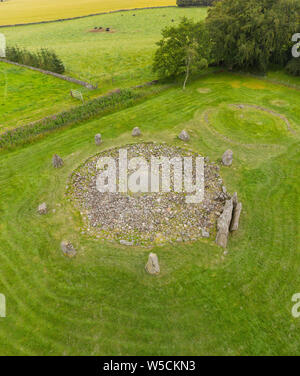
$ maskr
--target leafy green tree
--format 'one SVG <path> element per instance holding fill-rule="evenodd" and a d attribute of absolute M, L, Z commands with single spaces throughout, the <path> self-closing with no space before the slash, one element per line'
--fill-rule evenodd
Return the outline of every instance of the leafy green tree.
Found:
<path fill-rule="evenodd" d="M 270 63 L 276 63 L 284 66 L 289 59 L 291 47 L 291 38 L 293 33 L 297 32 L 299 27 L 300 13 L 300 0 L 222 0 L 209 10 L 206 22 L 213 42 L 213 53 L 214 61 L 218 64 L 223 64 L 229 68 L 250 69 L 265 71 Z"/>
<path fill-rule="evenodd" d="M 158 73 L 161 78 L 181 76 L 185 76 L 183 88 L 185 88 L 189 77 L 191 73 L 198 72 L 204 69 L 208 64 L 210 52 L 210 45 L 206 28 L 203 22 L 195 22 L 186 18 L 183 18 L 178 26 L 167 27 L 162 32 L 162 40 L 157 43 L 158 49 L 155 54 L 153 70 Z"/>

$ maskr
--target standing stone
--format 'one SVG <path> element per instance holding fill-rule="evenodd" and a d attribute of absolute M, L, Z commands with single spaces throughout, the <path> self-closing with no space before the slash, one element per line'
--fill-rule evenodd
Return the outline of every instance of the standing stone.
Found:
<path fill-rule="evenodd" d="M 135 127 L 132 131 L 132 135 L 133 137 L 137 137 L 141 136 L 141 131 L 139 127 Z"/>
<path fill-rule="evenodd" d="M 54 168 L 58 168 L 62 167 L 64 163 L 62 159 L 63 158 L 61 158 L 56 154 L 55 154 L 52 159 L 52 163 Z"/>
<path fill-rule="evenodd" d="M 231 221 L 230 231 L 234 231 L 238 230 L 239 226 L 239 222 L 242 209 L 242 203 L 239 202 L 234 209 L 233 212 L 232 223 Z"/>
<path fill-rule="evenodd" d="M 227 166 L 231 166 L 233 161 L 233 152 L 231 150 L 227 150 L 227 152 L 226 150 L 222 157 L 222 161 L 223 165 Z"/>
<path fill-rule="evenodd" d="M 232 197 L 233 203 L 233 208 L 235 209 L 238 203 L 238 196 L 236 191 Z"/>
<path fill-rule="evenodd" d="M 190 137 L 188 133 L 186 133 L 188 132 L 184 130 L 179 134 L 178 138 L 183 141 L 186 142 L 188 142 L 190 139 Z"/>
<path fill-rule="evenodd" d="M 77 253 L 74 247 L 70 242 L 64 241 L 62 242 L 61 243 L 61 249 L 64 255 L 70 258 L 71 258 L 75 257 Z"/>
<path fill-rule="evenodd" d="M 102 137 L 101 134 L 96 134 L 95 137 L 95 143 L 97 146 L 101 145 L 102 141 Z"/>
<path fill-rule="evenodd" d="M 156 254 L 152 253 L 150 253 L 148 260 L 148 261 L 145 268 L 148 273 L 152 275 L 156 275 L 160 273 L 160 269 L 158 261 L 158 258 Z"/>
<path fill-rule="evenodd" d="M 40 215 L 44 215 L 47 214 L 47 205 L 45 202 L 41 204 L 38 206 L 38 212 Z"/>
<path fill-rule="evenodd" d="M 225 206 L 223 212 L 219 218 L 217 224 L 217 230 L 218 230 L 216 239 L 216 243 L 220 246 L 224 248 L 227 246 L 229 230 L 232 218 L 233 206 L 233 200 L 231 199 L 226 201 Z"/>

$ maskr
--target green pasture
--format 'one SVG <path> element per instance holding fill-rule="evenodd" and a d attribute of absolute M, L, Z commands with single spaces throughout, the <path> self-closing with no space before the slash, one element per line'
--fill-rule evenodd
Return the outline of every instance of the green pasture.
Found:
<path fill-rule="evenodd" d="M 179 87 L 173 88 L 130 108 L 79 125 L 55 132 L 30 145 L 0 154 L 0 292 L 7 296 L 7 317 L 0 319 L 0 354 L 5 355 L 288 355 L 299 355 L 300 320 L 291 316 L 292 295 L 300 291 L 300 251 L 299 247 L 300 205 L 299 199 L 300 125 L 299 90 L 237 75 L 217 74 L 204 76 L 183 90 Z M 151 249 L 159 256 L 161 274 L 155 278 L 146 274 L 144 268 L 150 249 L 134 247 L 130 248 L 81 235 L 82 218 L 65 196 L 68 177 L 75 168 L 100 150 L 132 142 L 131 129 L 138 125 L 144 133 L 140 140 L 163 142 L 173 145 L 183 145 L 176 137 L 183 128 L 192 135 L 188 147 L 218 162 L 226 148 L 234 151 L 234 162 L 231 168 L 221 167 L 221 174 L 229 192 L 237 191 L 244 207 L 239 230 L 230 237 L 227 256 L 214 243 L 214 239 L 193 243 L 169 244 Z M 78 50 L 78 61 L 68 58 L 69 73 L 80 72 L 79 66 L 91 62 L 89 53 L 85 56 L 74 46 L 82 32 L 97 23 L 94 17 L 91 22 L 81 19 L 69 34 L 71 51 Z M 150 47 L 141 40 L 130 47 L 143 46 L 138 67 L 148 66 L 155 37 L 148 21 L 143 17 Z M 113 60 L 119 52 L 109 42 L 110 35 L 103 37 L 104 50 L 96 49 L 90 73 L 92 78 L 101 76 L 101 67 L 95 63 L 103 51 L 111 51 Z M 232 104 L 256 104 L 285 115 L 293 129 L 289 132 L 280 118 L 260 111 L 231 108 Z M 60 32 L 68 23 L 41 26 L 53 41 L 57 38 L 57 49 L 67 57 L 69 48 L 64 51 Z M 59 243 L 65 239 L 72 241 L 78 251 L 77 258 L 70 260 L 62 256 Z M 130 48 L 129 31 L 121 28 L 121 14 L 108 16 L 124 34 L 125 43 Z M 29 44 L 29 34 L 41 28 L 28 26 L 23 36 L 20 28 L 10 32 Z M 56 152 L 65 160 L 64 168 L 57 170 L 51 167 L 51 157 Z M 49 204 L 49 214 L 41 217 L 37 213 L 37 206 L 44 201 Z M 100 148 L 94 145 L 95 133 L 101 133 L 104 141 Z M 86 40 L 99 37 L 84 32 Z M 142 13 L 131 22 L 142 22 Z M 87 69 L 80 78 L 89 78 Z M 154 12 L 150 24 L 155 25 Z M 32 44 L 40 45 L 38 37 Z"/>
<path fill-rule="evenodd" d="M 0 62 L 0 134 L 6 130 L 20 126 L 42 118 L 46 116 L 52 115 L 82 103 L 80 101 L 71 97 L 70 92 L 71 89 L 76 89 L 82 92 L 85 99 L 89 98 L 97 93 L 97 91 L 90 91 L 78 85 L 50 76 L 8 64 Z"/>
<path fill-rule="evenodd" d="M 161 39 L 161 31 L 165 26 L 178 23 L 183 16 L 198 19 L 204 19 L 207 13 L 207 8 L 182 9 L 174 8 L 157 9 L 122 12 L 85 18 L 64 22 L 0 29 L 6 36 L 8 45 L 17 45 L 32 49 L 44 47 L 50 48 L 56 51 L 66 65 L 66 74 L 99 85 L 99 89 L 105 92 L 114 87 L 125 87 L 146 82 L 154 79 L 151 67 L 154 53 L 156 47 L 155 43 Z M 95 27 L 111 28 L 112 33 L 98 33 L 90 32 Z"/>

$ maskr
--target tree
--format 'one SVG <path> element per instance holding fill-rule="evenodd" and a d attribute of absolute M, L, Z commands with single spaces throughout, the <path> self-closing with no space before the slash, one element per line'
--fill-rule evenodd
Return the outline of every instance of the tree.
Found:
<path fill-rule="evenodd" d="M 183 18 L 178 26 L 167 27 L 162 32 L 163 39 L 157 43 L 158 47 L 159 47 L 155 54 L 153 70 L 158 73 L 161 78 L 181 76 L 185 75 L 183 87 L 184 89 L 191 73 L 200 71 L 207 67 L 210 53 L 208 34 L 204 24 L 200 22 L 195 22 L 186 18 Z"/>
<path fill-rule="evenodd" d="M 284 66 L 289 59 L 291 46 L 291 40 L 292 34 L 296 32 L 299 27 L 300 11 L 300 0 L 224 0 L 219 2 L 213 7 L 209 9 L 208 16 L 206 21 L 213 44 L 213 53 L 214 61 L 218 64 L 222 64 L 230 68 L 251 69 L 265 71 L 270 63 L 277 63 Z"/>

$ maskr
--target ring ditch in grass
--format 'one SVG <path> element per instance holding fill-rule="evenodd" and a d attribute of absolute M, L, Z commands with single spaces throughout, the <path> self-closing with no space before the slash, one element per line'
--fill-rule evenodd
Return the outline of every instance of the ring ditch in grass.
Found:
<path fill-rule="evenodd" d="M 166 157 L 171 161 L 173 157 L 182 160 L 186 157 L 197 158 L 201 155 L 193 152 L 176 147 L 152 143 L 142 143 L 129 145 L 104 151 L 90 158 L 71 174 L 68 186 L 68 195 L 83 217 L 84 227 L 81 232 L 97 238 L 127 242 L 132 245 L 150 246 L 170 242 L 195 241 L 203 237 L 214 236 L 216 229 L 216 223 L 223 210 L 226 200 L 230 198 L 219 174 L 219 167 L 214 163 L 209 163 L 206 157 L 204 161 L 204 200 L 199 203 L 189 204 L 186 199 L 187 194 L 184 190 L 180 192 L 174 189 L 176 172 L 172 166 L 170 176 L 171 180 L 170 192 L 165 192 L 161 190 L 154 192 L 150 190 L 146 193 L 135 193 L 129 190 L 124 193 L 118 192 L 100 192 L 97 188 L 97 181 L 99 174 L 97 164 L 100 158 L 112 157 L 116 162 L 117 172 L 120 166 L 119 159 L 120 149 L 127 151 L 128 162 L 137 157 L 143 157 L 152 168 L 152 157 Z M 195 180 L 195 168 L 193 168 L 193 180 Z M 130 175 L 139 168 L 129 171 Z M 118 182 L 121 175 L 117 175 Z"/>
<path fill-rule="evenodd" d="M 239 143 L 252 144 L 270 144 L 277 143 L 279 138 L 288 137 L 288 121 L 283 115 L 273 113 L 267 109 L 266 110 L 245 105 L 223 105 L 210 110 L 207 117 L 210 125 L 212 127 L 221 134 L 230 139 L 239 141 Z"/>

